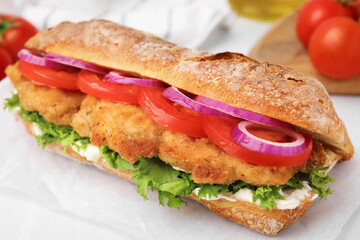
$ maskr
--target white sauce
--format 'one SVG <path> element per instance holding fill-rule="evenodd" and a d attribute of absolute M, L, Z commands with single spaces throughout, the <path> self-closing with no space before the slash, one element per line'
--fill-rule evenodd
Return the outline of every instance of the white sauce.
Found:
<path fill-rule="evenodd" d="M 99 152 L 99 148 L 97 146 L 90 144 L 88 144 L 86 148 L 87 149 L 79 149 L 79 151 L 75 145 L 70 145 L 71 148 L 81 156 L 86 158 L 89 161 L 95 162 L 99 162 L 101 158 L 101 156 Z"/>
<path fill-rule="evenodd" d="M 253 200 L 253 195 L 250 189 L 246 188 L 242 188 L 244 189 L 241 189 L 237 192 L 234 194 L 233 195 L 235 199 L 244 201 L 248 202 L 253 203 L 252 198 Z M 260 205 L 260 200 L 258 200 L 254 203 L 257 205 Z"/>
<path fill-rule="evenodd" d="M 275 203 L 277 209 L 285 210 L 286 209 L 294 209 L 300 205 L 301 201 L 310 195 L 311 188 L 306 181 L 302 181 L 303 189 L 288 189 L 284 191 L 280 191 L 280 195 L 284 196 L 285 200 L 276 200 Z M 201 199 L 208 200 L 212 200 L 225 199 L 231 201 L 235 201 L 240 200 L 248 202 L 253 203 L 252 199 L 253 195 L 250 189 L 244 188 L 233 194 L 229 193 L 225 194 L 220 194 L 216 197 L 212 196 L 211 198 L 207 197 Z M 198 196 L 199 188 L 198 188 L 193 191 Z M 258 200 L 253 204 L 260 205 L 260 201 Z M 312 200 L 313 200 L 319 196 L 315 194 Z"/>
<path fill-rule="evenodd" d="M 15 113 L 19 113 L 21 108 L 18 106 L 17 106 L 13 108 L 13 112 Z"/>
<path fill-rule="evenodd" d="M 37 125 L 39 124 L 33 123 L 33 127 L 32 130 L 35 135 L 38 136 L 42 135 L 43 133 L 39 126 Z"/>
<path fill-rule="evenodd" d="M 332 171 L 332 168 L 336 165 L 340 158 L 336 160 L 335 160 L 330 164 L 329 168 L 326 173 L 326 174 L 330 172 L 331 169 Z"/>
<path fill-rule="evenodd" d="M 86 148 L 87 149 L 79 149 L 79 151 L 75 145 L 70 145 L 73 151 L 77 152 L 80 156 L 85 157 L 88 161 L 97 162 L 100 160 L 101 156 L 99 152 L 99 148 L 97 146 L 90 144 L 88 144 Z M 33 124 L 33 129 L 32 127 L 33 133 L 37 136 L 39 136 L 43 134 L 43 133 L 38 124 L 34 123 Z"/>
<path fill-rule="evenodd" d="M 180 168 L 176 166 L 172 166 L 173 170 L 174 169 L 179 171 L 188 172 L 186 171 L 185 170 Z"/>
<path fill-rule="evenodd" d="M 206 198 L 201 198 L 207 200 L 212 200 L 225 199 L 231 201 L 235 201 L 237 200 L 232 197 L 233 196 L 228 196 L 224 194 L 218 194 L 218 197 L 213 196 L 210 198 L 209 199 L 208 194 Z M 194 191 L 195 194 L 198 195 L 200 188 L 196 188 Z"/>

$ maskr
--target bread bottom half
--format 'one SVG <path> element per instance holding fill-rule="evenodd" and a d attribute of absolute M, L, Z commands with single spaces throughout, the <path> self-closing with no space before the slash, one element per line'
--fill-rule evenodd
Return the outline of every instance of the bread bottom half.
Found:
<path fill-rule="evenodd" d="M 213 200 L 197 199 L 195 192 L 189 195 L 190 198 L 199 202 L 212 211 L 223 217 L 245 226 L 253 230 L 269 236 L 275 236 L 286 227 L 300 219 L 305 213 L 311 204 L 315 193 L 311 192 L 309 196 L 302 200 L 299 206 L 294 209 L 289 209 L 285 210 L 275 209 L 272 210 L 260 208 L 255 204 L 239 200 L 235 201 L 231 201 L 224 199 Z M 131 170 L 123 170 L 110 168 L 106 161 L 102 158 L 97 162 L 89 161 L 85 158 L 81 156 L 70 147 L 64 150 L 64 147 L 60 144 L 50 144 L 45 147 L 49 150 L 65 156 L 78 162 L 90 164 L 127 180 L 135 183 L 133 179 Z M 18 112 L 14 111 L 15 118 L 25 127 L 29 134 L 36 136 L 36 131 L 33 123 L 28 123 Z"/>

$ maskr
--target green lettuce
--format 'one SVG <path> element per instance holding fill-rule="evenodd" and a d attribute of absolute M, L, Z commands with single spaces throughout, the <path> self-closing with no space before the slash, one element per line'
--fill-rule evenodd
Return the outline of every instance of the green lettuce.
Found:
<path fill-rule="evenodd" d="M 36 123 L 41 130 L 43 134 L 36 136 L 38 144 L 44 147 L 49 144 L 53 142 L 56 144 L 59 143 L 64 147 L 64 151 L 70 145 L 76 146 L 77 150 L 84 149 L 90 144 L 90 139 L 86 137 L 81 137 L 71 126 L 66 126 L 56 125 L 44 119 L 38 112 L 32 111 L 26 111 L 20 106 L 20 102 L 17 94 L 13 94 L 13 96 L 5 100 L 4 109 L 11 111 L 16 107 L 20 108 L 19 112 L 22 117 L 28 122 Z"/>
<path fill-rule="evenodd" d="M 121 170 L 130 169 L 134 169 L 133 165 L 122 158 L 121 157 L 117 152 L 111 150 L 106 146 L 100 146 L 99 148 L 99 152 L 100 154 L 106 161 L 111 168 L 118 169 L 123 169 Z"/>
<path fill-rule="evenodd" d="M 210 198 L 213 196 L 218 198 L 218 194 L 229 192 L 229 185 L 216 185 L 195 183 L 191 178 L 191 174 L 181 171 L 175 169 L 158 158 L 157 157 L 151 158 L 140 157 L 136 163 L 134 164 L 133 177 L 137 184 L 139 193 L 146 201 L 148 190 L 154 191 L 156 189 L 158 192 L 159 203 L 165 206 L 165 199 L 167 199 L 167 206 L 175 208 L 180 208 L 184 204 L 188 204 L 181 198 L 189 195 L 197 188 L 199 188 L 197 198 L 200 199 L 204 197 Z"/>
<path fill-rule="evenodd" d="M 320 198 L 324 198 L 326 199 L 329 194 L 333 194 L 330 188 L 326 188 L 326 184 L 331 182 L 335 182 L 338 180 L 333 178 L 331 178 L 326 172 L 330 168 L 326 167 L 324 168 L 315 168 L 313 169 L 309 172 L 307 181 L 311 183 L 310 185 L 312 189 L 315 193 L 319 195 Z"/>
<path fill-rule="evenodd" d="M 149 187 L 153 192 L 156 188 L 158 191 L 158 196 L 160 205 L 165 205 L 165 199 L 167 199 L 167 206 L 175 208 L 180 208 L 182 204 L 187 203 L 180 198 L 185 196 L 185 192 L 188 193 L 188 189 L 191 185 L 189 179 L 183 178 L 181 173 L 173 168 L 169 165 L 163 162 L 157 158 L 150 158 L 140 157 L 135 164 L 135 170 L 133 170 L 133 178 L 137 185 L 138 189 L 138 193 L 146 200 L 147 198 L 146 194 L 147 194 Z"/>
<path fill-rule="evenodd" d="M 224 193 L 229 192 L 229 185 L 208 184 L 201 184 L 197 187 L 199 187 L 199 192 L 198 190 L 197 197 L 198 199 L 205 198 L 211 198 L 212 196 L 217 197 L 218 197 L 219 194 L 223 194 Z"/>
<path fill-rule="evenodd" d="M 17 94 L 13 94 L 11 98 L 7 98 L 5 99 L 4 108 L 3 108 L 4 110 L 8 109 L 10 113 L 14 108 L 19 107 L 20 107 L 20 103 L 19 98 Z"/>
<path fill-rule="evenodd" d="M 187 204 L 182 198 L 188 196 L 196 189 L 198 189 L 197 196 L 198 199 L 216 197 L 220 194 L 227 193 L 235 193 L 241 189 L 246 188 L 250 189 L 253 194 L 253 202 L 260 201 L 260 208 L 272 209 L 276 207 L 276 200 L 281 200 L 285 198 L 280 194 L 280 190 L 291 188 L 301 189 L 303 186 L 300 181 L 307 181 L 314 192 L 324 199 L 333 192 L 328 188 L 326 190 L 326 183 L 337 181 L 326 174 L 327 168 L 314 168 L 308 173 L 304 173 L 300 172 L 295 175 L 286 183 L 280 186 L 274 186 L 256 187 L 242 181 L 237 181 L 229 185 L 207 184 L 203 184 L 195 183 L 191 178 L 191 174 L 177 170 L 156 157 L 151 158 L 139 157 L 136 163 L 132 164 L 123 159 L 118 153 L 105 146 L 100 146 L 99 151 L 100 155 L 104 158 L 111 168 L 118 169 L 127 169 L 132 170 L 133 178 L 136 182 L 139 194 L 146 200 L 149 188 L 152 191 L 157 190 L 158 194 L 159 203 L 164 206 L 165 204 L 170 207 L 179 209 L 183 204 Z M 32 112 L 24 110 L 21 106 L 16 93 L 12 97 L 6 100 L 4 108 L 10 111 L 19 106 L 20 110 L 20 115 L 24 117 L 26 121 L 36 123 L 43 133 L 36 137 L 39 145 L 45 146 L 53 142 L 58 143 L 65 147 L 71 145 L 75 146 L 79 149 L 85 149 L 90 142 L 89 138 L 80 136 L 74 129 L 68 126 L 59 126 L 49 122 L 42 117 L 38 112 Z"/>
<path fill-rule="evenodd" d="M 300 181 L 304 181 L 308 182 L 313 191 L 321 198 L 325 198 L 326 199 L 328 195 L 332 194 L 332 192 L 330 188 L 326 188 L 326 184 L 331 182 L 335 182 L 338 180 L 333 178 L 332 178 L 326 173 L 329 169 L 329 167 L 326 167 L 322 168 L 314 168 L 308 173 L 306 173 L 300 172 L 295 175 L 285 184 L 285 188 L 290 187 L 300 189 L 303 187 Z"/>
<path fill-rule="evenodd" d="M 252 190 L 253 196 L 253 202 L 255 202 L 260 199 L 260 203 L 259 207 L 261 208 L 265 208 L 272 209 L 276 206 L 276 200 L 284 200 L 285 198 L 281 195 L 279 190 L 282 189 L 282 186 L 267 186 L 263 187 L 259 187 L 254 190 Z"/>

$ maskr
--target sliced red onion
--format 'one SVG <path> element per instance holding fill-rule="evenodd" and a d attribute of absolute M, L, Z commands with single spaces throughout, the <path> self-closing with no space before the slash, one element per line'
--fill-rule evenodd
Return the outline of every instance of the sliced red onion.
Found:
<path fill-rule="evenodd" d="M 204 114 L 209 115 L 225 118 L 232 118 L 230 115 L 219 111 L 215 109 L 210 106 L 205 105 L 190 98 L 185 95 L 179 91 L 176 87 L 172 86 L 163 90 L 162 94 L 172 101 L 177 103 L 185 107 L 190 109 Z"/>
<path fill-rule="evenodd" d="M 155 87 L 163 87 L 163 85 L 162 81 L 151 79 L 144 79 L 140 78 L 128 77 L 122 76 L 122 74 L 120 72 L 112 71 L 111 72 L 104 76 L 104 79 L 110 82 L 121 84 L 132 85 L 144 86 Z"/>
<path fill-rule="evenodd" d="M 290 124 L 270 117 L 238 108 L 229 105 L 209 98 L 202 96 L 198 96 L 193 99 L 201 103 L 214 109 L 216 109 L 222 112 L 230 115 L 234 117 L 239 118 L 266 125 L 270 126 L 283 128 L 290 129 L 294 129 L 294 126 Z"/>
<path fill-rule="evenodd" d="M 48 53 L 43 57 L 50 60 L 56 62 L 70 66 L 88 70 L 102 74 L 107 74 L 109 71 L 109 69 L 90 63 L 89 63 L 79 60 L 67 57 L 57 54 L 52 53 Z"/>
<path fill-rule="evenodd" d="M 30 50 L 26 49 L 23 49 L 18 52 L 18 57 L 24 61 L 29 63 L 41 66 L 48 67 L 55 69 L 65 69 L 70 67 L 60 63 L 58 63 L 35 54 L 35 53 Z"/>
<path fill-rule="evenodd" d="M 303 135 L 295 131 L 287 129 L 279 128 L 273 128 L 266 126 L 261 125 L 248 121 L 242 121 L 236 126 L 231 130 L 230 135 L 235 142 L 248 149 L 253 151 L 260 152 L 266 154 L 278 156 L 293 156 L 302 153 L 306 150 L 306 143 L 305 139 Z M 271 131 L 277 131 L 291 137 L 294 141 L 290 142 L 280 143 L 267 140 L 255 136 L 249 132 L 247 128 L 252 126 L 258 126 L 263 129 L 267 129 Z"/>

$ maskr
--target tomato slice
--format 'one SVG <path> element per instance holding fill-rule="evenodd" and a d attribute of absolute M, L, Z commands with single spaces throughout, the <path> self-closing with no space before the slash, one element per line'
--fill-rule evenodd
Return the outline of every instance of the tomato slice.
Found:
<path fill-rule="evenodd" d="M 149 115 L 159 124 L 164 127 L 173 131 L 183 133 L 189 136 L 201 138 L 207 136 L 201 126 L 200 116 L 201 114 L 197 112 L 184 107 L 178 104 L 173 102 L 165 97 L 162 93 L 163 88 L 147 87 L 141 87 L 138 94 L 138 100 L 140 105 L 145 112 Z"/>
<path fill-rule="evenodd" d="M 109 82 L 102 79 L 103 77 L 102 75 L 86 70 L 82 70 L 78 77 L 78 86 L 81 91 L 85 93 L 99 98 L 106 99 L 117 102 L 122 102 L 134 104 L 138 104 L 137 97 L 139 86 L 118 84 Z"/>
<path fill-rule="evenodd" d="M 238 144 L 231 138 L 230 134 L 230 130 L 238 124 L 240 120 L 227 119 L 206 115 L 201 115 L 201 120 L 203 128 L 209 138 L 213 140 L 215 144 L 216 144 L 230 154 L 242 160 L 258 165 L 272 167 L 283 167 L 296 166 L 300 165 L 310 159 L 312 152 L 313 147 L 312 140 L 312 136 L 308 134 L 304 134 L 307 146 L 306 150 L 302 153 L 297 155 L 291 156 L 275 156 L 253 151 L 246 148 Z M 275 136 L 277 131 L 272 132 L 271 135 L 264 131 L 258 131 L 257 136 L 269 140 L 284 139 L 283 136 Z"/>
<path fill-rule="evenodd" d="M 18 68 L 23 75 L 30 80 L 38 84 L 45 85 L 57 88 L 60 88 L 68 90 L 78 90 L 77 83 L 78 71 L 72 72 L 67 71 L 63 70 L 57 70 L 50 68 L 29 63 L 22 60 L 19 60 Z"/>

